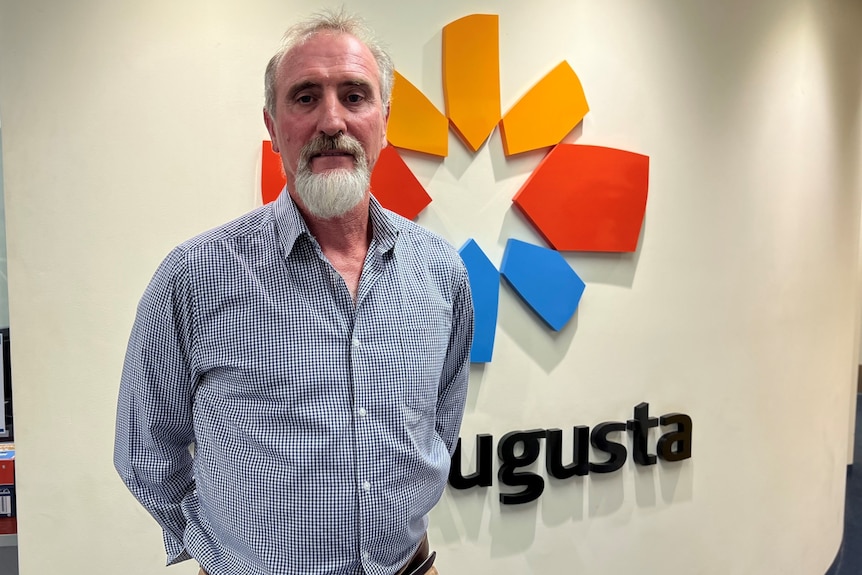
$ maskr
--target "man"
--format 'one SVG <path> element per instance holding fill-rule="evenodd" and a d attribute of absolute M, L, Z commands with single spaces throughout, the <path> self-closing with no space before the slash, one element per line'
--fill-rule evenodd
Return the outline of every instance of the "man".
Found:
<path fill-rule="evenodd" d="M 370 173 L 384 145 L 393 73 L 391 60 L 355 18 L 328 12 L 293 27 L 267 68 L 264 120 L 284 166 L 288 186 L 275 202 L 178 246 L 162 263 L 141 300 L 127 351 L 119 399 L 114 465 L 132 492 L 162 526 L 169 565 L 194 557 L 208 575 L 365 574 L 435 573 L 426 538 L 427 514 L 443 493 L 464 407 L 472 329 L 472 304 L 466 272 L 456 252 L 444 240 L 382 208 L 370 194 Z"/>

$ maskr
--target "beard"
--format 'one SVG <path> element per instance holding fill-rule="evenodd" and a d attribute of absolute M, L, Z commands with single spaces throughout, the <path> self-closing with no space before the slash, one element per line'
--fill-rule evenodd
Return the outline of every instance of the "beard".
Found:
<path fill-rule="evenodd" d="M 370 171 L 368 167 L 366 155 L 359 141 L 348 135 L 341 134 L 334 137 L 319 135 L 305 145 L 301 151 L 295 181 L 296 194 L 310 214 L 321 219 L 330 219 L 342 216 L 354 208 L 364 199 L 370 188 Z M 313 157 L 325 151 L 338 151 L 353 154 L 355 165 L 353 169 L 333 169 L 317 175 L 311 171 L 311 161 Z"/>

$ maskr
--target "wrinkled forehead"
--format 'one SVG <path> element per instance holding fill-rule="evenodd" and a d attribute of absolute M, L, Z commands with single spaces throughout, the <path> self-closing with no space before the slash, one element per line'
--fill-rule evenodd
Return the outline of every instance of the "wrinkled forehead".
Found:
<path fill-rule="evenodd" d="M 378 96 L 381 92 L 381 73 L 377 62 L 371 50 L 359 39 L 348 33 L 332 30 L 323 30 L 311 34 L 286 51 L 278 63 L 276 78 L 280 90 L 297 82 L 311 80 L 317 77 L 325 78 L 331 75 L 346 76 L 354 76 L 359 80 L 364 80 L 373 86 Z"/>

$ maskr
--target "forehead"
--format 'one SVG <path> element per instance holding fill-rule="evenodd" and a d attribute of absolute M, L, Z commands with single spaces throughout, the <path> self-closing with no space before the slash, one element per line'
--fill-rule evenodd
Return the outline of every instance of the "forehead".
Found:
<path fill-rule="evenodd" d="M 318 84 L 337 83 L 347 80 L 357 80 L 369 83 L 379 92 L 380 86 L 379 72 L 375 58 L 367 46 L 355 37 L 349 34 L 332 31 L 323 31 L 315 34 L 286 53 L 279 66 L 278 81 L 279 89 L 307 82 Z"/>

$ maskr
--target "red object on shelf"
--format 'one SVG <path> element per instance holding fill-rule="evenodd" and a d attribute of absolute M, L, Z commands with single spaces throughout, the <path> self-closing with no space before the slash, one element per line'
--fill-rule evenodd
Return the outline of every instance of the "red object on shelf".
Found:
<path fill-rule="evenodd" d="M 16 515 L 15 486 L 15 470 L 14 466 L 15 450 L 14 443 L 0 444 L 0 519 L 3 523 L 0 526 L 0 534 L 5 533 L 15 533 L 17 529 L 17 525 L 14 519 Z M 3 529 L 11 529 L 11 531 L 3 531 Z"/>
<path fill-rule="evenodd" d="M 17 534 L 17 517 L 0 517 L 0 535 Z"/>
<path fill-rule="evenodd" d="M 14 485 L 14 459 L 4 459 L 0 461 L 0 485 Z"/>

